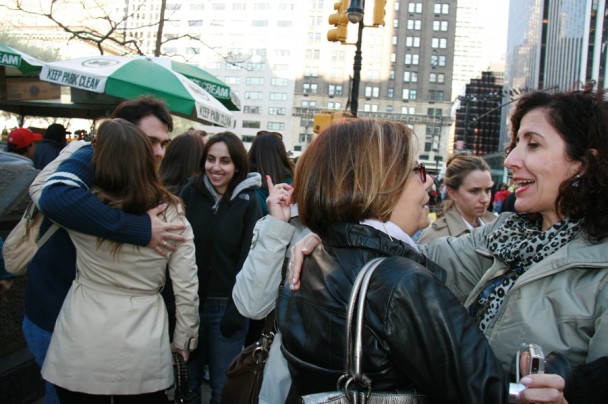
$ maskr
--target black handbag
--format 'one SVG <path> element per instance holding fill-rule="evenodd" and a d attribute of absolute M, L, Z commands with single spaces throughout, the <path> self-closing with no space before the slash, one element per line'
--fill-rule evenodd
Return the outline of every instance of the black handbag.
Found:
<path fill-rule="evenodd" d="M 354 282 L 348 304 L 346 320 L 346 349 L 344 374 L 337 381 L 337 391 L 309 394 L 301 397 L 301 403 L 308 404 L 352 404 L 356 403 L 367 404 L 384 404 L 388 403 L 399 404 L 432 404 L 431 399 L 427 396 L 412 390 L 401 392 L 395 392 L 373 391 L 370 379 L 363 374 L 361 369 L 363 320 L 367 291 L 372 274 L 385 258 L 375 258 L 367 263 L 361 270 Z"/>
<path fill-rule="evenodd" d="M 177 403 L 182 404 L 189 400 L 191 395 L 192 394 L 188 388 L 188 378 L 187 365 L 182 356 L 176 352 L 172 352 L 174 364 L 175 378 L 174 385 L 166 391 L 167 399 L 167 403 Z"/>
<path fill-rule="evenodd" d="M 222 396 L 222 404 L 257 404 L 262 383 L 263 373 L 265 364 L 269 355 L 269 350 L 274 338 L 273 328 L 275 317 L 274 309 L 265 319 L 265 325 L 259 340 L 253 344 L 246 347 L 231 363 L 226 372 L 228 379 L 224 386 Z"/>

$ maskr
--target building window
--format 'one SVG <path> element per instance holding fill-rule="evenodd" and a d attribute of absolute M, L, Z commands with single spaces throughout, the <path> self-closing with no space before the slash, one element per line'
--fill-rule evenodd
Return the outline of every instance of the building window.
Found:
<path fill-rule="evenodd" d="M 288 28 L 292 26 L 292 21 L 277 21 L 277 27 L 282 28 Z"/>
<path fill-rule="evenodd" d="M 418 31 L 421 30 L 421 20 L 408 20 L 407 23 L 407 29 L 410 30 L 414 30 Z"/>
<path fill-rule="evenodd" d="M 397 36 L 392 36 L 392 45 L 397 45 Z"/>
<path fill-rule="evenodd" d="M 243 108 L 243 112 L 245 113 L 254 114 L 261 114 L 261 107 L 257 106 L 244 106 Z"/>
<path fill-rule="evenodd" d="M 391 105 L 387 105 L 386 108 L 386 112 L 388 113 L 392 113 L 393 111 L 393 106 Z"/>
<path fill-rule="evenodd" d="M 263 63 L 248 63 L 247 66 L 247 70 L 252 71 L 263 71 L 265 68 L 265 64 Z"/>
<path fill-rule="evenodd" d="M 389 75 L 389 80 L 395 80 L 395 72 L 394 70 L 390 70 Z"/>
<path fill-rule="evenodd" d="M 404 63 L 407 65 L 418 65 L 419 63 L 419 55 L 415 54 L 406 54 L 404 59 Z"/>
<path fill-rule="evenodd" d="M 246 84 L 249 85 L 263 85 L 264 83 L 264 78 L 262 77 L 246 77 Z"/>
<path fill-rule="evenodd" d="M 438 15 L 439 14 L 449 14 L 449 4 L 434 3 L 434 14 Z"/>
<path fill-rule="evenodd" d="M 394 98 L 394 88 L 388 88 L 387 91 L 387 98 Z"/>
<path fill-rule="evenodd" d="M 405 115 L 415 115 L 415 107 L 403 106 L 401 109 L 401 113 Z"/>
<path fill-rule="evenodd" d="M 447 38 L 432 38 L 431 45 L 432 48 L 435 49 L 446 49 L 447 47 Z"/>
<path fill-rule="evenodd" d="M 422 3 L 409 3 L 408 6 L 408 13 L 421 13 L 422 11 Z"/>
<path fill-rule="evenodd" d="M 270 4 L 268 3 L 254 3 L 253 8 L 255 10 L 269 10 L 270 8 Z"/>
<path fill-rule="evenodd" d="M 226 76 L 224 80 L 225 83 L 228 84 L 240 84 L 240 77 L 236 76 Z"/>
<path fill-rule="evenodd" d="M 398 28 L 399 22 L 399 20 L 398 19 L 394 19 L 393 23 L 393 27 L 396 28 Z"/>
<path fill-rule="evenodd" d="M 443 73 L 430 73 L 429 78 L 429 82 L 434 83 L 444 83 L 445 81 L 445 74 Z"/>
<path fill-rule="evenodd" d="M 263 92 L 246 91 L 245 94 L 245 99 L 258 100 L 262 100 L 263 98 Z"/>
<path fill-rule="evenodd" d="M 369 86 L 365 87 L 365 97 L 368 98 L 375 97 L 373 98 L 378 98 L 379 96 L 379 87 L 374 87 Z"/>
<path fill-rule="evenodd" d="M 253 27 L 268 27 L 268 20 L 253 20 L 251 24 L 252 24 Z"/>
<path fill-rule="evenodd" d="M 342 96 L 343 94 L 343 89 L 342 85 L 338 85 L 330 84 L 328 86 L 328 95 L 331 96 Z"/>
<path fill-rule="evenodd" d="M 431 66 L 434 67 L 445 67 L 446 63 L 446 56 L 436 55 L 432 55 L 431 58 Z"/>
<path fill-rule="evenodd" d="M 405 71 L 404 73 L 404 77 L 403 81 L 406 82 L 417 82 L 417 72 L 413 72 Z"/>
<path fill-rule="evenodd" d="M 305 108 L 316 108 L 316 101 L 314 101 L 302 100 L 302 107 Z"/>
<path fill-rule="evenodd" d="M 286 115 L 286 108 L 282 107 L 269 107 L 268 111 L 269 115 Z"/>
<path fill-rule="evenodd" d="M 318 86 L 316 83 L 304 83 L 303 86 L 303 94 L 317 94 Z"/>
<path fill-rule="evenodd" d="M 445 32 L 448 31 L 448 22 L 446 21 L 433 21 L 433 31 L 441 31 Z"/>
<path fill-rule="evenodd" d="M 279 131 L 283 131 L 285 128 L 285 123 L 283 122 L 268 122 L 267 125 L 267 129 L 270 130 Z"/>
<path fill-rule="evenodd" d="M 271 80 L 271 84 L 274 86 L 287 86 L 288 84 L 288 79 L 282 78 L 272 78 Z"/>
<path fill-rule="evenodd" d="M 243 120 L 242 127 L 245 128 L 249 128 L 260 129 L 261 123 L 260 121 Z"/>
<path fill-rule="evenodd" d="M 444 91 L 436 90 L 430 90 L 429 93 L 429 100 L 434 101 L 444 101 Z"/>
<path fill-rule="evenodd" d="M 442 115 L 442 109 L 440 108 L 428 108 L 427 112 L 427 116 L 432 117 L 441 117 Z"/>
<path fill-rule="evenodd" d="M 285 93 L 271 92 L 270 95 L 270 100 L 275 101 L 283 101 L 287 100 L 287 94 Z"/>
<path fill-rule="evenodd" d="M 406 37 L 406 47 L 414 47 L 416 48 L 420 47 L 420 37 Z"/>
<path fill-rule="evenodd" d="M 395 53 L 391 53 L 390 58 L 390 62 L 393 63 L 396 61 L 396 55 Z"/>
<path fill-rule="evenodd" d="M 378 112 L 378 105 L 376 104 L 365 104 L 364 107 L 364 111 L 367 112 Z"/>

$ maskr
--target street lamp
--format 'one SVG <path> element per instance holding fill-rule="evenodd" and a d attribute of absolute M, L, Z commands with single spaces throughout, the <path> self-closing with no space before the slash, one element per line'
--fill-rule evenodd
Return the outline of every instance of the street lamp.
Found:
<path fill-rule="evenodd" d="M 349 21 L 354 24 L 360 23 L 363 19 L 364 13 L 363 9 L 364 7 L 364 0 L 351 0 L 349 8 L 347 9 L 347 13 Z"/>
<path fill-rule="evenodd" d="M 357 118 L 359 88 L 360 84 L 360 73 L 362 65 L 362 53 L 361 49 L 362 45 L 362 37 L 364 25 L 363 20 L 363 11 L 365 4 L 365 0 L 351 0 L 350 6 L 347 10 L 348 20 L 353 23 L 358 23 L 358 34 L 353 66 L 353 78 L 351 90 L 350 108 L 352 116 Z"/>

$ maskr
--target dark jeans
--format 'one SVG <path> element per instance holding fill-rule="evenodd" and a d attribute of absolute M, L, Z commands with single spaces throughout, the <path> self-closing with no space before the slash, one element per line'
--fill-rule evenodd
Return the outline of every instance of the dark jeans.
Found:
<path fill-rule="evenodd" d="M 40 368 L 42 367 L 50 344 L 52 333 L 39 327 L 26 316 L 24 316 L 22 327 L 24 336 L 30 351 L 34 357 L 35 361 Z M 59 404 L 59 400 L 53 384 L 45 381 L 45 404 Z"/>
<path fill-rule="evenodd" d="M 201 404 L 201 384 L 203 380 L 203 368 L 206 361 L 209 368 L 211 395 L 211 404 L 220 404 L 223 387 L 227 379 L 225 373 L 232 360 L 241 352 L 247 331 L 247 327 L 237 332 L 229 338 L 225 338 L 220 331 L 220 323 L 227 306 L 227 298 L 207 298 L 200 308 L 199 348 L 192 353 L 188 362 L 188 385 L 194 396 L 192 403 Z"/>
<path fill-rule="evenodd" d="M 166 404 L 167 400 L 164 390 L 152 393 L 147 393 L 136 395 L 95 395 L 77 392 L 73 392 L 58 386 L 54 386 L 59 397 L 61 404 L 116 404 Z"/>

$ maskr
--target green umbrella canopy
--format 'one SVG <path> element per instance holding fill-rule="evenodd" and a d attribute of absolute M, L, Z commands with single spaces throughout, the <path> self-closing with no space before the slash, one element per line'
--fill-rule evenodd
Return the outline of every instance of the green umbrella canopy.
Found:
<path fill-rule="evenodd" d="M 213 96 L 231 111 L 240 110 L 240 101 L 237 96 L 233 93 L 228 85 L 215 76 L 201 68 L 192 64 L 184 63 L 165 58 L 153 57 L 145 57 L 165 67 L 183 75 L 205 90 Z"/>
<path fill-rule="evenodd" d="M 20 51 L 0 43 L 0 66 L 4 66 L 8 68 L 7 75 L 13 75 L 10 69 L 18 70 L 23 76 L 37 76 L 43 66 L 44 62 Z"/>
<path fill-rule="evenodd" d="M 45 63 L 40 74 L 40 79 L 62 85 L 121 98 L 132 99 L 142 95 L 152 96 L 164 100 L 170 111 L 177 114 L 213 124 L 228 127 L 232 125 L 232 114 L 216 99 L 204 90 L 183 76 L 147 58 L 131 57 L 124 57 L 104 55 L 87 57 L 49 63 Z"/>

